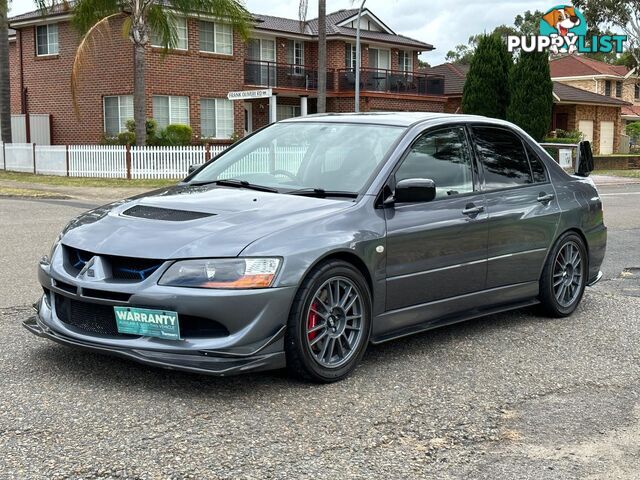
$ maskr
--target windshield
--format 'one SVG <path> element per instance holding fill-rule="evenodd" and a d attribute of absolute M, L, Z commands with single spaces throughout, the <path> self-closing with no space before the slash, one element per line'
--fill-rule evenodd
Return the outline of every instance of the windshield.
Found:
<path fill-rule="evenodd" d="M 273 125 L 257 133 L 239 145 L 225 153 L 191 179 L 193 183 L 213 182 L 223 180 L 235 180 L 276 189 L 283 192 L 306 189 L 319 189 L 325 191 L 360 192 L 394 143 L 405 130 L 400 127 L 360 124 L 284 122 Z"/>

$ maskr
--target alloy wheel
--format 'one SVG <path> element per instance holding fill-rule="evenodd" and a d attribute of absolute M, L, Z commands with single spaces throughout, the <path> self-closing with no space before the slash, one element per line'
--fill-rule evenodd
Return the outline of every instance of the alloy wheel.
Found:
<path fill-rule="evenodd" d="M 553 269 L 553 289 L 555 298 L 559 305 L 566 308 L 572 305 L 580 295 L 582 284 L 584 281 L 584 262 L 580 248 L 574 241 L 569 241 L 562 246 L 556 256 Z"/>
<path fill-rule="evenodd" d="M 357 287 L 352 281 L 345 277 L 335 277 L 328 280 L 319 287 L 311 301 L 307 312 L 305 336 L 308 348 L 316 362 L 324 368 L 336 368 L 340 367 L 350 360 L 358 349 L 363 333 L 363 303 L 362 296 Z"/>

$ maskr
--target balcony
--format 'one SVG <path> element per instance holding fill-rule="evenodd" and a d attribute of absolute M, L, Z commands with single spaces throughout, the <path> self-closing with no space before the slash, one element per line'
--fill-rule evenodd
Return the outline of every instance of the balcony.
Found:
<path fill-rule="evenodd" d="M 429 75 L 413 72 L 409 72 L 394 70 L 385 70 L 366 68 L 360 69 L 360 88 L 362 92 L 378 92 L 403 95 L 444 95 L 444 77 L 436 75 Z M 338 83 L 339 91 L 344 92 L 348 92 L 355 91 L 356 79 L 355 69 L 342 69 L 338 71 Z"/>
<path fill-rule="evenodd" d="M 386 70 L 367 68 L 362 68 L 360 82 L 361 92 L 376 92 L 394 95 L 415 95 L 419 96 L 444 95 L 444 77 L 442 76 L 395 70 Z M 245 85 L 250 86 L 309 91 L 317 91 L 318 71 L 305 66 L 254 60 L 245 60 Z M 329 94 L 355 92 L 355 69 L 345 69 L 333 70 L 329 69 L 327 73 L 327 91 Z"/>
<path fill-rule="evenodd" d="M 317 90 L 318 76 L 318 71 L 304 66 L 288 64 L 282 64 L 274 62 L 251 60 L 245 60 L 245 85 L 275 88 L 302 90 Z M 334 91 L 334 74 L 330 70 L 327 74 L 327 91 Z"/>

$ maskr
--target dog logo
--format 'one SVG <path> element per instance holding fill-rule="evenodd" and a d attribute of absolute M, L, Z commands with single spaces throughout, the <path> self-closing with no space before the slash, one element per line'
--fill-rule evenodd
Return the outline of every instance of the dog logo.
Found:
<path fill-rule="evenodd" d="M 573 6 L 563 5 L 559 5 L 551 9 L 544 14 L 540 23 L 540 30 L 542 35 L 549 36 L 552 40 L 549 50 L 555 54 L 567 52 L 571 54 L 578 51 L 577 41 L 578 37 L 586 35 L 587 31 L 587 26 L 584 17 L 580 11 Z M 559 48 L 559 44 L 565 45 Z M 557 41 L 561 38 L 561 42 Z"/>

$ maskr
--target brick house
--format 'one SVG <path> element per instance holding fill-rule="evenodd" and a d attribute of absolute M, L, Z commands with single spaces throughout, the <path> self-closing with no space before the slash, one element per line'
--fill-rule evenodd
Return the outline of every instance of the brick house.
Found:
<path fill-rule="evenodd" d="M 317 19 L 302 24 L 297 20 L 255 14 L 250 40 L 246 43 L 227 23 L 195 16 L 177 19 L 178 47 L 165 54 L 160 48 L 151 47 L 147 53 L 146 84 L 147 116 L 156 119 L 162 128 L 170 123 L 188 124 L 193 128 L 194 140 L 225 144 L 233 136 L 241 136 L 273 121 L 316 111 L 317 85 Z M 133 117 L 133 46 L 121 33 L 123 20 L 112 21 L 112 34 L 101 37 L 95 42 L 81 81 L 77 115 L 71 101 L 70 74 L 80 37 L 70 23 L 71 14 L 62 6 L 44 16 L 35 11 L 9 20 L 14 31 L 10 44 L 12 113 L 51 114 L 52 144 L 98 143 L 104 135 L 113 136 L 125 129 L 125 121 Z M 369 10 L 364 10 L 362 18 L 361 110 L 443 111 L 446 101 L 442 76 L 418 73 L 418 54 L 433 50 L 434 46 L 395 33 Z M 357 10 L 340 10 L 327 16 L 327 110 L 333 112 L 353 111 L 355 84 L 355 45 Z M 261 89 L 272 88 L 273 97 L 243 101 L 226 99 L 229 92 Z"/>
<path fill-rule="evenodd" d="M 462 113 L 461 107 L 462 97 L 467 75 L 469 71 L 469 64 L 445 63 L 440 65 L 428 68 L 423 72 L 441 76 L 445 79 L 445 89 L 444 93 L 447 100 L 445 106 L 445 113 Z"/>
<path fill-rule="evenodd" d="M 619 138 L 624 132 L 627 123 L 640 120 L 640 80 L 636 68 L 632 70 L 625 66 L 616 66 L 578 55 L 568 55 L 553 59 L 550 63 L 551 75 L 554 81 L 576 88 L 616 100 L 621 109 L 615 120 L 614 147 L 618 146 Z M 600 125 L 596 122 L 595 126 L 589 124 L 589 120 L 579 119 L 574 125 L 587 136 L 593 127 L 596 130 L 601 130 Z M 606 135 L 610 135 L 610 124 L 605 126 Z M 584 130 L 580 126 L 581 121 L 583 122 Z"/>

